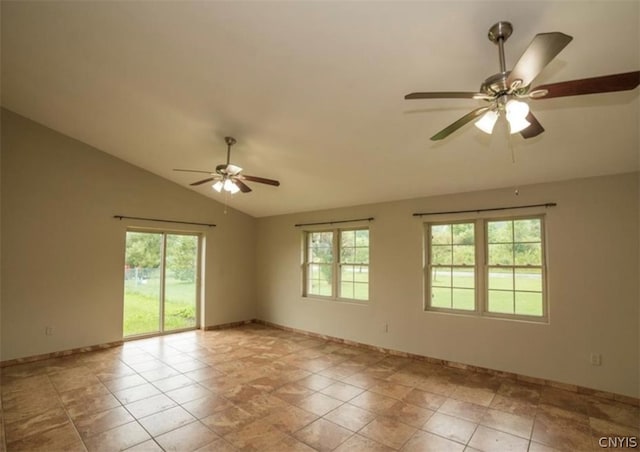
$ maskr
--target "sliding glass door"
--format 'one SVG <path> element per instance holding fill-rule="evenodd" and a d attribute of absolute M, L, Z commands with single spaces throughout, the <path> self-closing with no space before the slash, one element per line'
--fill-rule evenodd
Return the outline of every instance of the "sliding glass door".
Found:
<path fill-rule="evenodd" d="M 200 240 L 198 235 L 158 232 L 128 231 L 126 236 L 124 308 L 124 320 L 123 335 L 127 337 L 196 328 L 198 325 L 199 271 Z"/>

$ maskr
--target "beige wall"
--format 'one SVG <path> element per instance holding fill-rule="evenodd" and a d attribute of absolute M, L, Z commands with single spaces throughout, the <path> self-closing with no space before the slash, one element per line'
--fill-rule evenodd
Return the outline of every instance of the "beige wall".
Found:
<path fill-rule="evenodd" d="M 639 397 L 639 293 L 638 280 L 639 216 L 638 173 L 521 187 L 518 196 L 510 189 L 444 196 L 258 219 L 257 273 L 258 317 L 282 325 L 412 353 Z M 415 212 L 471 209 L 487 207 L 535 204 L 556 201 L 558 206 L 546 210 L 548 252 L 550 323 L 544 324 L 427 312 L 423 312 L 423 220 L 411 216 Z M 299 223 L 369 217 L 376 217 L 371 224 L 371 301 L 365 305 L 301 297 L 301 230 L 293 225 Z M 602 367 L 590 365 L 590 353 L 602 353 Z"/>
<path fill-rule="evenodd" d="M 640 397 L 639 303 L 640 247 L 639 206 L 640 190 L 638 173 L 522 187 L 517 198 L 511 189 L 453 195 L 256 219 L 230 209 L 226 216 L 220 204 L 14 114 L 2 110 L 1 219 L 0 327 L 1 339 L 0 361 L 119 340 L 122 336 L 122 311 L 124 244 L 126 226 L 168 227 L 167 225 L 113 220 L 113 214 L 179 219 L 216 223 L 218 228 L 192 227 L 206 237 L 205 326 L 259 318 L 278 324 L 409 352 Z M 557 202 L 559 206 L 546 210 L 549 274 L 550 324 L 540 324 L 423 312 L 422 221 L 410 214 L 420 211 L 449 210 L 546 202 Z M 301 230 L 294 223 L 375 216 L 371 224 L 372 298 L 367 305 L 301 298 L 300 257 Z M 588 364 L 591 352 L 604 356 L 600 368 Z M 44 335 L 46 325 L 55 328 L 52 336 Z"/>
<path fill-rule="evenodd" d="M 2 214 L 1 361 L 120 340 L 122 335 L 124 241 L 127 226 L 158 227 L 202 232 L 206 240 L 205 312 L 204 325 L 215 325 L 255 318 L 254 272 L 255 222 L 253 218 L 232 209 L 225 215 L 221 204 L 211 200 L 10 112 L 2 110 Z M 116 214 L 145 217 L 177 219 L 217 224 L 216 228 L 118 220 L 111 218 Z M 53 335 L 45 336 L 46 326 L 53 326 Z"/>

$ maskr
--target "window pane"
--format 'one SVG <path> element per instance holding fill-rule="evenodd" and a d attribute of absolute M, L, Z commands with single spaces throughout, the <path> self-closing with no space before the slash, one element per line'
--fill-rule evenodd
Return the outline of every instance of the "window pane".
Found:
<path fill-rule="evenodd" d="M 368 288 L 368 284 L 356 282 L 354 285 L 354 293 L 352 298 L 362 300 L 368 300 L 369 298 Z"/>
<path fill-rule="evenodd" d="M 307 293 L 310 294 L 332 296 L 332 268 L 331 264 L 309 264 L 308 270 Z"/>
<path fill-rule="evenodd" d="M 350 265 L 342 265 L 341 268 L 341 281 L 344 282 L 353 282 L 354 280 L 354 267 Z"/>
<path fill-rule="evenodd" d="M 319 295 L 328 296 L 332 296 L 332 289 L 330 283 L 329 283 L 325 280 L 321 280 L 319 283 Z"/>
<path fill-rule="evenodd" d="M 363 229 L 359 230 L 356 230 L 355 233 L 356 246 L 368 246 L 369 242 L 369 230 L 367 229 Z"/>
<path fill-rule="evenodd" d="M 432 307 L 441 308 L 451 308 L 451 288 L 432 287 L 431 305 Z"/>
<path fill-rule="evenodd" d="M 514 314 L 514 293 L 510 291 L 505 291 L 489 290 L 488 311 L 495 313 L 503 313 Z"/>
<path fill-rule="evenodd" d="M 513 290 L 513 269 L 489 268 L 489 278 L 488 285 L 489 289 Z"/>
<path fill-rule="evenodd" d="M 369 263 L 369 230 L 354 230 L 352 231 L 341 231 L 340 250 L 340 263 Z"/>
<path fill-rule="evenodd" d="M 164 331 L 195 327 L 196 321 L 197 288 L 196 283 L 198 248 L 198 236 L 188 235 L 166 234 L 164 297 Z"/>
<path fill-rule="evenodd" d="M 308 234 L 308 260 L 311 262 L 328 263 L 333 261 L 333 234 L 330 232 L 313 232 Z"/>
<path fill-rule="evenodd" d="M 515 269 L 515 290 L 525 291 L 542 292 L 542 270 L 538 268 L 533 268 L 529 269 Z"/>
<path fill-rule="evenodd" d="M 514 245 L 515 265 L 541 265 L 541 243 L 516 243 Z"/>
<path fill-rule="evenodd" d="M 490 265 L 513 265 L 513 245 L 509 244 L 489 244 L 488 248 L 489 254 L 488 261 Z"/>
<path fill-rule="evenodd" d="M 452 294 L 452 307 L 455 309 L 470 310 L 474 310 L 475 304 L 474 293 L 474 289 L 453 289 Z"/>
<path fill-rule="evenodd" d="M 431 225 L 431 233 L 432 237 L 431 244 L 438 245 L 451 244 L 451 225 Z"/>
<path fill-rule="evenodd" d="M 452 272 L 450 268 L 444 267 L 446 268 L 438 267 L 432 267 L 431 283 L 432 287 L 451 287 L 452 283 Z"/>
<path fill-rule="evenodd" d="M 160 308 L 162 279 L 161 281 L 162 249 L 163 235 L 158 233 L 148 233 L 127 231 L 126 236 L 124 298 L 124 315 L 123 336 L 129 336 L 160 331 Z"/>
<path fill-rule="evenodd" d="M 514 241 L 519 242 L 541 242 L 541 219 L 525 219 L 523 220 L 514 220 Z"/>
<path fill-rule="evenodd" d="M 355 236 L 355 231 L 341 231 L 341 241 L 340 239 L 341 246 L 346 247 L 353 247 L 356 245 Z"/>
<path fill-rule="evenodd" d="M 452 265 L 452 246 L 448 245 L 433 245 L 432 248 L 431 259 L 431 263 L 435 265 Z"/>
<path fill-rule="evenodd" d="M 316 264 L 310 264 L 308 267 L 308 277 L 310 280 L 319 278 L 319 272 L 318 265 Z"/>
<path fill-rule="evenodd" d="M 355 256 L 354 263 L 358 263 L 367 264 L 369 263 L 369 248 L 361 247 L 359 247 L 355 249 Z"/>
<path fill-rule="evenodd" d="M 343 281 L 341 284 L 341 288 L 340 297 L 347 298 L 354 298 L 354 284 L 351 282 L 347 282 Z"/>
<path fill-rule="evenodd" d="M 474 265 L 475 261 L 475 247 L 472 245 L 453 245 L 453 265 Z"/>
<path fill-rule="evenodd" d="M 516 292 L 515 295 L 515 302 L 516 314 L 520 315 L 539 316 L 543 316 L 543 308 L 542 293 Z"/>
<path fill-rule="evenodd" d="M 457 268 L 453 270 L 453 287 L 460 288 L 469 288 L 473 289 L 475 286 L 475 272 L 473 268 L 465 269 L 467 268 Z"/>
<path fill-rule="evenodd" d="M 332 262 L 332 248 L 329 246 L 314 246 L 310 251 L 310 256 L 309 260 L 312 262 L 318 262 L 323 263 L 328 262 Z"/>
<path fill-rule="evenodd" d="M 340 252 L 340 262 L 343 263 L 351 263 L 355 261 L 354 255 L 355 249 L 356 248 L 350 247 L 341 247 Z"/>
<path fill-rule="evenodd" d="M 513 241 L 513 231 L 512 227 L 513 223 L 512 221 L 489 221 L 488 224 L 488 243 L 509 243 Z"/>
<path fill-rule="evenodd" d="M 360 283 L 367 283 L 368 285 L 369 279 L 369 267 L 367 266 L 361 265 L 363 266 L 354 266 L 354 281 Z"/>
<path fill-rule="evenodd" d="M 466 223 L 464 224 L 452 224 L 452 236 L 453 244 L 470 245 L 474 244 L 474 223 Z"/>

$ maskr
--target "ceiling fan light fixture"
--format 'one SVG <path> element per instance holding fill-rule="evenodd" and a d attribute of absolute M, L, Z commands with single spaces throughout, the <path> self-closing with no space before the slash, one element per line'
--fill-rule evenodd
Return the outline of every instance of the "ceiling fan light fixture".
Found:
<path fill-rule="evenodd" d="M 230 179 L 226 179 L 224 182 L 223 187 L 224 190 L 231 193 L 232 194 L 234 194 L 240 191 L 239 187 Z"/>
<path fill-rule="evenodd" d="M 529 113 L 530 109 L 528 104 L 524 102 L 512 99 L 506 103 L 505 108 L 506 117 L 508 121 L 511 135 L 512 134 L 518 133 L 531 125 L 531 124 L 526 118 Z"/>
<path fill-rule="evenodd" d="M 514 118 L 508 119 L 509 127 L 511 135 L 512 134 L 518 133 L 525 129 L 531 125 L 531 123 L 524 118 L 516 118 L 518 117 Z"/>
<path fill-rule="evenodd" d="M 215 191 L 219 193 L 223 191 L 230 192 L 228 193 L 234 194 L 240 191 L 240 188 L 230 179 L 225 179 L 223 180 L 219 180 L 211 186 Z"/>
<path fill-rule="evenodd" d="M 498 114 L 496 111 L 490 110 L 483 115 L 479 120 L 474 123 L 476 127 L 477 127 L 484 132 L 488 134 L 491 134 L 498 118 Z"/>
<path fill-rule="evenodd" d="M 529 106 L 527 103 L 513 99 L 510 99 L 505 106 L 506 115 L 508 120 L 519 118 L 526 118 L 530 110 Z"/>

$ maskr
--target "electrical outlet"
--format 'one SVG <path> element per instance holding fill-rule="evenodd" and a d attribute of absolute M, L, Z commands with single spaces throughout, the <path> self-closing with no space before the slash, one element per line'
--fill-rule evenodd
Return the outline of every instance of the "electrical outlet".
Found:
<path fill-rule="evenodd" d="M 591 353 L 590 357 L 590 361 L 591 365 L 596 366 L 601 366 L 602 362 L 602 355 L 597 353 Z"/>
<path fill-rule="evenodd" d="M 53 335 L 53 327 L 49 326 L 48 325 L 45 329 L 45 335 L 49 336 Z"/>
<path fill-rule="evenodd" d="M 388 333 L 388 323 L 385 323 L 384 326 L 384 332 L 387 333 Z"/>

